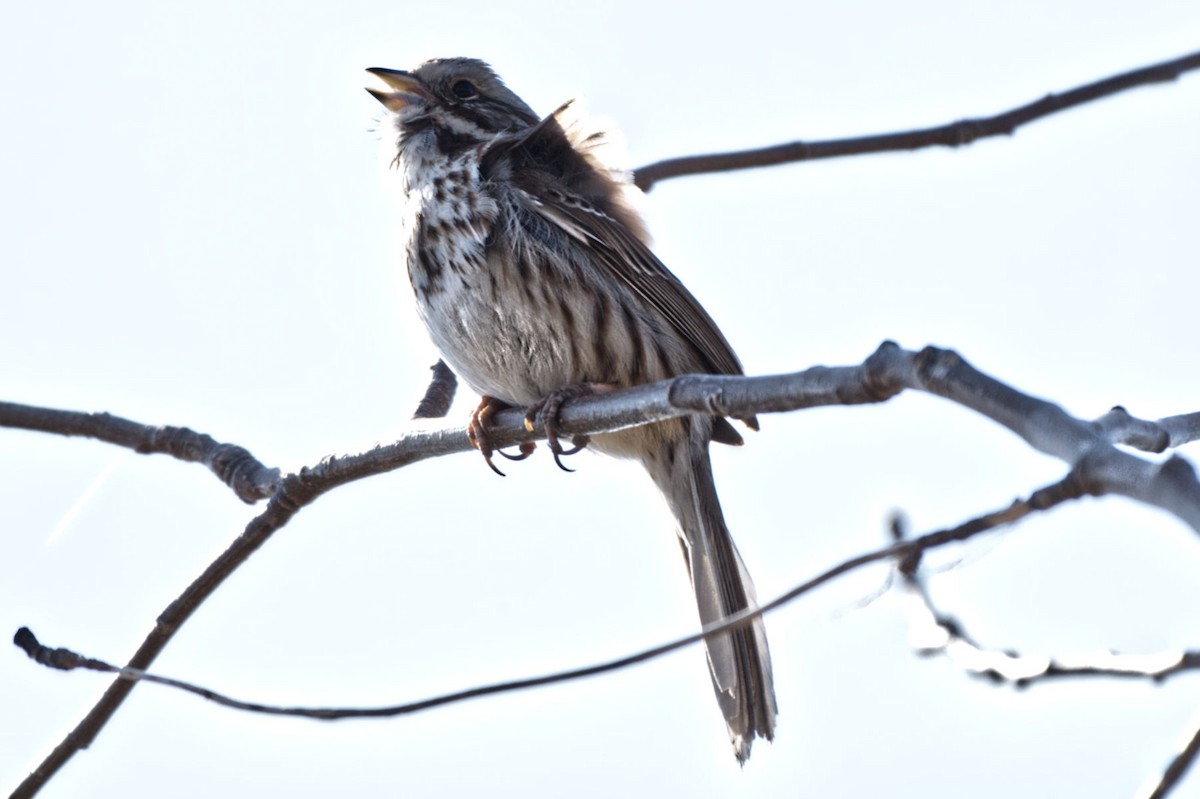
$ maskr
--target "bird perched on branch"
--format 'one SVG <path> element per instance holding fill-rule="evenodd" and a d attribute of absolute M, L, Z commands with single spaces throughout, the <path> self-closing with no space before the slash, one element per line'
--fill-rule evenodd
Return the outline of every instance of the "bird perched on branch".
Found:
<path fill-rule="evenodd" d="M 396 160 L 407 196 L 408 270 L 421 318 L 448 365 L 483 397 L 469 425 L 472 439 L 494 470 L 487 418 L 500 407 L 530 406 L 527 424 L 541 419 L 555 460 L 578 449 L 564 450 L 557 436 L 557 411 L 563 401 L 590 392 L 635 385 L 689 373 L 742 374 L 742 367 L 721 331 L 693 296 L 650 250 L 644 224 L 628 202 L 630 186 L 598 161 L 595 150 L 601 137 L 580 131 L 566 120 L 567 105 L 541 119 L 479 59 L 451 58 L 428 61 L 412 71 L 369 69 L 387 88 L 367 90 L 393 114 L 398 135 Z M 752 583 L 726 526 L 714 485 L 708 443 L 742 444 L 740 433 L 723 417 L 694 415 L 596 436 L 589 443 L 600 452 L 639 459 L 661 491 L 674 514 L 703 625 L 756 605 Z M 776 714 L 770 659 L 762 619 L 706 640 L 711 676 L 738 761 L 745 762 L 755 736 L 772 739 Z M 757 430 L 754 416 L 741 420 Z"/>

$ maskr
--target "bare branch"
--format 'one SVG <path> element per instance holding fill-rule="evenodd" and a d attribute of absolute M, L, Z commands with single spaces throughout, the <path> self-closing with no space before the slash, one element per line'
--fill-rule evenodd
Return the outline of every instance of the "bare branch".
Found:
<path fill-rule="evenodd" d="M 281 471 L 263 465 L 247 450 L 239 446 L 218 442 L 206 434 L 201 434 L 184 427 L 146 425 L 106 413 L 88 413 L 42 408 L 0 401 L 0 426 L 47 432 L 70 436 L 85 436 L 131 449 L 142 454 L 167 454 L 180 460 L 200 463 L 206 466 L 249 505 L 270 496 L 276 491 Z"/>
<path fill-rule="evenodd" d="M 816 366 L 796 373 L 756 377 L 703 375 L 686 375 L 651 384 L 579 398 L 563 405 L 558 427 L 564 435 L 590 435 L 694 413 L 733 416 L 885 401 L 908 388 L 941 396 L 976 411 L 1009 428 L 1035 448 L 1073 465 L 1083 464 L 1089 493 L 1124 495 L 1169 510 L 1200 532 L 1200 486 L 1189 463 L 1177 457 L 1158 465 L 1113 447 L 1113 437 L 1134 446 L 1149 443 L 1154 452 L 1161 442 L 1158 438 L 1127 434 L 1125 426 L 1112 423 L 1113 411 L 1094 424 L 1071 416 L 1056 405 L 1022 393 L 975 369 L 954 351 L 930 347 L 914 353 L 887 341 L 859 366 L 828 367 Z M 395 443 L 352 456 L 330 458 L 279 483 L 276 495 L 315 496 L 343 483 L 390 471 L 423 459 L 472 449 L 463 426 L 439 430 L 410 432 Z M 525 409 L 507 409 L 493 415 L 488 436 L 500 448 L 544 438 L 544 432 L 525 429 Z M 1169 426 L 1168 443 L 1173 447 L 1200 437 L 1200 413 L 1165 419 L 1156 424 Z M 0 405 L 67 419 L 116 417 Z M 156 430 L 125 420 L 117 420 L 135 430 Z M 32 427 L 28 424 L 10 424 L 0 412 L 0 425 Z M 120 438 L 102 439 L 134 447 Z M 73 432 L 46 425 L 51 432 Z"/>
<path fill-rule="evenodd" d="M 1079 495 L 1119 494 L 1168 510 L 1200 532 L 1200 485 L 1190 464 L 1177 456 L 1159 465 L 1115 448 L 1101 425 L 1073 418 L 1056 405 L 1024 394 L 974 369 L 954 352 L 930 347 L 914 353 L 887 341 L 861 365 L 849 367 L 814 367 L 794 374 L 760 377 L 684 376 L 654 384 L 580 398 L 563 405 L 558 428 L 566 435 L 593 434 L 696 412 L 727 415 L 795 410 L 808 407 L 882 402 L 908 387 L 950 399 L 1007 426 L 1036 448 L 1071 463 L 1069 490 Z M 301 508 L 338 485 L 392 470 L 428 458 L 471 449 L 464 427 L 412 432 L 395 443 L 352 456 L 332 458 L 281 479 L 265 510 L 249 523 L 242 534 L 165 610 L 126 668 L 145 671 L 183 623 L 228 576 Z M 98 703 L 18 789 L 14 796 L 31 797 L 76 751 L 87 746 L 128 695 L 133 683 L 124 678 L 116 680 Z M 853 559 L 764 608 L 775 607 L 834 577 L 872 561 L 907 554 L 940 541 L 958 540 L 996 525 L 977 522 Z M 507 409 L 494 415 L 489 433 L 495 446 L 509 446 L 545 436 L 525 430 L 523 409 Z M 581 670 L 577 676 L 618 668 L 619 664 Z M 619 662 L 632 663 L 657 655 L 658 649 Z M 493 687 L 465 692 L 469 696 L 484 695 L 501 689 Z M 699 639 L 694 637 L 666 647 L 665 652 Z M 520 688 L 545 682 L 540 678 L 516 684 Z M 1190 440 L 1184 424 L 1177 443 Z M 422 704 L 432 706 L 454 700 L 442 698 Z"/>
<path fill-rule="evenodd" d="M 1082 496 L 1081 492 L 1070 487 L 1079 483 L 1074 473 L 1062 483 L 1042 489 L 1027 500 L 1018 500 L 1008 508 L 983 515 L 953 528 L 935 532 L 854 557 L 797 586 L 781 596 L 757 608 L 749 608 L 706 627 L 701 631 L 636 653 L 597 664 L 551 674 L 476 687 L 399 705 L 364 708 L 285 707 L 238 700 L 190 683 L 147 673 L 143 668 L 131 666 L 120 668 L 61 648 L 53 649 L 41 645 L 31 631 L 21 627 L 13 641 L 38 663 L 60 669 L 82 668 L 117 673 L 121 676 L 114 685 L 131 685 L 137 681 L 150 681 L 193 693 L 220 704 L 242 710 L 272 715 L 297 716 L 325 720 L 406 715 L 465 700 L 575 680 L 623 668 L 658 657 L 701 641 L 707 636 L 723 633 L 749 624 L 753 619 L 783 606 L 835 579 L 874 562 L 891 559 L 904 563 L 917 562 L 926 550 L 965 540 L 1017 519 L 1024 514 L 1014 514 L 1011 509 L 1016 506 L 1033 508 L 1046 504 L 1039 496 L 1074 497 Z"/>
<path fill-rule="evenodd" d="M 1020 126 L 1061 111 L 1148 84 L 1173 81 L 1185 72 L 1200 68 L 1200 51 L 1172 60 L 1134 70 L 1080 86 L 1060 94 L 1049 94 L 1039 100 L 989 117 L 966 119 L 930 128 L 808 143 L 799 141 L 757 149 L 672 158 L 642 166 L 634 171 L 634 184 L 647 192 L 658 182 L 669 178 L 761 167 L 818 159 L 885 152 L 913 150 L 934 146 L 960 147 L 986 137 L 1012 134 Z"/>
<path fill-rule="evenodd" d="M 1009 650 L 1003 651 L 985 648 L 973 638 L 960 620 L 936 607 L 926 583 L 918 567 L 919 552 L 899 565 L 898 571 L 909 594 L 916 600 L 912 614 L 910 636 L 919 642 L 919 652 L 924 655 L 945 654 L 967 673 L 997 683 L 1003 683 L 1022 688 L 1045 680 L 1068 677 L 1139 678 L 1159 682 L 1186 671 L 1200 670 L 1200 650 L 1192 651 L 1173 650 L 1147 654 L 1132 654 L 1113 652 L 1087 653 L 1071 656 L 1025 655 Z M 1056 496 L 1055 504 L 1069 496 L 1052 486 L 1042 490 Z M 1031 510 L 1034 504 L 1032 496 L 1029 503 L 1014 502 L 1014 506 L 1022 503 Z"/>
<path fill-rule="evenodd" d="M 1200 532 L 1200 484 L 1191 465 L 1177 456 L 1159 465 L 1115 448 L 1102 426 L 1072 417 L 1058 406 L 1020 392 L 975 369 L 954 351 L 928 347 L 916 354 L 887 341 L 859 367 L 814 367 L 798 373 L 763 377 L 685 376 L 664 382 L 579 400 L 564 407 L 560 419 L 562 432 L 579 434 L 666 418 L 683 410 L 733 416 L 792 410 L 823 405 L 882 402 L 906 388 L 938 395 L 974 410 L 1009 428 L 1033 447 L 1078 468 L 1088 493 L 1124 495 L 1169 511 Z M 504 412 L 496 417 L 506 428 L 493 437 L 500 446 L 527 438 L 509 436 L 510 425 L 520 418 L 520 413 Z M 1174 445 L 1193 440 L 1197 426 L 1171 423 L 1170 443 Z M 621 425 L 599 424 L 602 419 Z"/>
<path fill-rule="evenodd" d="M 1097 677 L 1147 679 L 1158 684 L 1180 673 L 1200 670 L 1200 650 L 1172 650 L 1146 654 L 1133 654 L 1111 651 L 1063 656 L 1031 655 L 985 648 L 971 635 L 959 619 L 937 608 L 919 568 L 921 550 L 900 560 L 897 570 L 913 603 L 910 610 L 910 638 L 923 656 L 945 654 L 966 673 L 995 683 L 1024 688 L 1035 683 L 1061 678 Z M 1199 728 L 1145 795 L 1165 798 L 1200 754 L 1200 732 Z M 1043 510 L 1069 497 L 1070 492 L 1051 486 L 1038 492 L 1051 500 L 1050 504 L 1043 503 Z M 898 541 L 905 538 L 903 522 L 896 518 L 892 524 L 893 535 Z M 1034 504 L 1032 496 L 1028 503 L 1014 502 L 1014 507 L 1024 504 L 1031 511 Z M 1113 411 L 1129 416 L 1120 408 Z"/>
<path fill-rule="evenodd" d="M 1164 771 L 1151 791 L 1145 795 L 1147 799 L 1165 799 L 1179 783 L 1192 765 L 1200 758 L 1200 727 L 1197 727 L 1189 740 L 1185 743 L 1172 761 Z"/>
<path fill-rule="evenodd" d="M 1160 452 L 1200 438 L 1200 413 L 1184 414 L 1151 421 L 1138 419 L 1132 416 L 1122 406 L 1116 406 L 1096 421 L 1112 442 L 1124 444 L 1149 452 Z"/>
<path fill-rule="evenodd" d="M 748 609 L 706 627 L 702 631 L 633 654 L 592 665 L 545 675 L 479 686 L 400 705 L 361 708 L 331 707 L 285 707 L 235 699 L 207 688 L 179 680 L 151 674 L 133 664 L 122 669 L 62 648 L 51 649 L 40 644 L 28 628 L 19 630 L 13 641 L 33 659 L 47 666 L 63 669 L 81 668 L 118 673 L 120 677 L 113 687 L 148 681 L 190 692 L 222 705 L 250 712 L 327 720 L 406 715 L 471 699 L 575 680 L 617 670 L 658 657 L 698 642 L 707 637 L 747 625 L 752 619 L 781 607 L 839 577 L 877 561 L 895 559 L 902 574 L 914 574 L 922 554 L 927 550 L 964 540 L 1014 522 L 1031 512 L 1084 496 L 1079 473 L 1073 470 L 1064 480 L 1039 490 L 1024 500 L 1015 500 L 1009 507 L 988 513 L 952 528 L 935 532 L 854 557 L 797 586 L 781 596 L 757 608 Z M 1181 654 L 1174 663 L 1163 663 L 1154 676 L 1159 680 L 1183 671 L 1200 668 L 1200 652 Z M 1127 672 L 1114 668 L 1109 675 L 1127 676 Z"/>
<path fill-rule="evenodd" d="M 298 509 L 313 498 L 306 495 L 296 475 L 290 475 L 281 481 L 265 510 L 248 524 L 244 532 L 158 617 L 156 625 L 130 660 L 128 666 L 132 669 L 144 669 L 152 663 L 180 627 L 215 589 L 278 529 L 288 522 Z M 119 678 L 112 683 L 98 702 L 76 726 L 26 778 L 11 795 L 13 799 L 26 799 L 33 796 L 77 751 L 87 748 L 132 690 L 133 683 Z"/>
<path fill-rule="evenodd" d="M 445 417 L 453 401 L 457 386 L 457 378 L 440 358 L 431 368 L 433 376 L 429 385 L 412 418 L 416 419 Z"/>

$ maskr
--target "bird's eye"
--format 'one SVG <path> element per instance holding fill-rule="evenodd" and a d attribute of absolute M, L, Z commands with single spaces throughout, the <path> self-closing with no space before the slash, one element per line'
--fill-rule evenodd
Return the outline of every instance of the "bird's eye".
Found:
<path fill-rule="evenodd" d="M 464 79 L 456 81 L 451 88 L 452 93 L 458 98 L 464 100 L 468 100 L 477 96 L 478 92 L 475 86 L 469 81 Z"/>

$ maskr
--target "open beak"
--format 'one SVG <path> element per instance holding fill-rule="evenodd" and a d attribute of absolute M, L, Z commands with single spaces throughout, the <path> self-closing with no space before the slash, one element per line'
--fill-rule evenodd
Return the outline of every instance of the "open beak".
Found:
<path fill-rule="evenodd" d="M 423 88 L 418 80 L 409 72 L 384 68 L 369 68 L 368 72 L 382 80 L 391 91 L 382 91 L 370 88 L 365 89 L 393 113 L 411 105 L 427 102 L 432 99 L 431 95 Z"/>

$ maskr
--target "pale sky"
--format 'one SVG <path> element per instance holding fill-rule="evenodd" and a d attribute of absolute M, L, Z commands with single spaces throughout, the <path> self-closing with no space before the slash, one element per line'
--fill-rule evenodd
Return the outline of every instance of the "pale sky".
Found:
<path fill-rule="evenodd" d="M 1091 2 L 614 4 L 357 2 L 324 5 L 269 2 L 27 4 L 7 11 L 0 35 L 0 259 L 0 398 L 202 430 L 288 470 L 395 438 L 424 389 L 434 354 L 412 317 L 380 106 L 363 91 L 369 66 L 408 68 L 431 56 L 481 56 L 542 114 L 576 95 L 622 131 L 632 165 L 688 153 L 898 130 L 991 113 L 1200 47 L 1200 4 Z M 408 718 L 331 724 L 239 714 L 156 686 L 140 686 L 96 741 L 53 780 L 43 796 L 717 796 L 1127 797 L 1159 773 L 1200 717 L 1200 681 L 1188 674 L 1160 686 L 1095 679 L 1015 691 L 968 678 L 949 662 L 913 654 L 899 595 L 864 604 L 887 576 L 879 567 L 843 580 L 767 618 L 780 712 L 775 743 L 758 743 L 744 770 L 733 759 L 699 648 L 590 681 L 451 706 Z M 983 371 L 1089 419 L 1119 403 L 1145 419 L 1200 410 L 1196 186 L 1200 184 L 1200 74 L 1099 102 L 964 149 L 867 157 L 664 182 L 645 201 L 660 256 L 707 307 L 753 375 L 860 362 L 883 340 L 954 347 Z M 277 534 L 181 630 L 153 669 L 248 700 L 295 705 L 379 705 L 606 660 L 695 630 L 697 621 L 669 517 L 636 466 L 585 454 L 563 475 L 541 451 L 500 480 L 468 453 L 363 481 L 325 496 Z M 0 429 L 1 633 L 29 625 L 45 643 L 124 663 L 168 604 L 256 515 L 200 467 L 81 440 Z M 903 510 L 917 533 L 955 524 L 1061 478 L 1066 469 L 991 422 L 939 399 L 913 393 L 883 405 L 766 416 L 746 447 L 713 454 L 727 520 L 764 600 L 885 541 L 888 513 Z M 1200 642 L 1200 541 L 1178 520 L 1120 499 L 1088 500 L 931 558 L 933 593 L 987 645 L 1035 654 L 1192 648 Z M 46 671 L 11 646 L 0 659 L 0 789 L 12 789 L 90 708 L 109 683 L 102 675 Z M 464 388 L 452 416 L 460 424 L 476 399 Z M 1176 796 L 1200 795 L 1196 773 Z"/>

